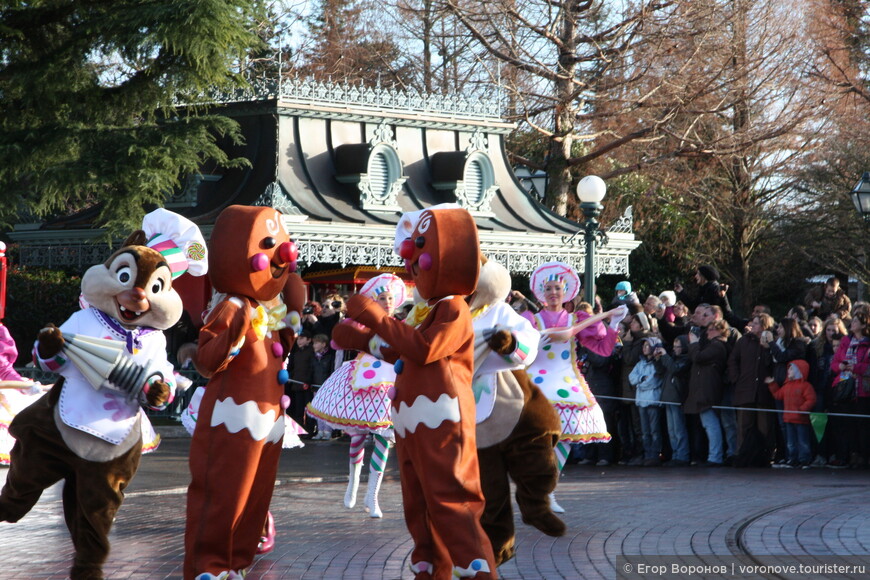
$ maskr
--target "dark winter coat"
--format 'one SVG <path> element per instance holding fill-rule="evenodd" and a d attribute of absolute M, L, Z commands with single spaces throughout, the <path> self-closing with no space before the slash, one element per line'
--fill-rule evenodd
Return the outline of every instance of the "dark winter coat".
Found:
<path fill-rule="evenodd" d="M 724 393 L 724 378 L 727 362 L 727 348 L 724 338 L 718 338 L 704 343 L 696 342 L 689 346 L 689 357 L 692 362 L 689 383 L 689 392 L 683 408 L 686 414 L 698 414 L 720 404 Z"/>
<path fill-rule="evenodd" d="M 678 355 L 673 355 L 665 354 L 660 357 L 660 362 L 665 371 L 661 398 L 661 402 L 684 403 L 688 394 L 688 386 L 691 367 L 691 362 L 688 353 L 688 342 L 687 337 L 683 336 L 679 339 L 683 344 L 683 350 L 684 354 Z"/>
<path fill-rule="evenodd" d="M 303 390 L 303 383 L 310 385 L 313 381 L 313 366 L 314 352 L 310 343 L 307 347 L 298 348 L 294 345 L 289 358 L 288 365 L 288 369 L 292 380 L 290 384 L 290 390 L 296 392 Z"/>
<path fill-rule="evenodd" d="M 776 383 L 781 385 L 785 383 L 788 363 L 797 360 L 806 360 L 806 354 L 807 344 L 802 339 L 794 338 L 789 341 L 780 344 L 778 340 L 771 343 L 770 346 L 771 355 L 773 362 L 773 377 Z"/>
<path fill-rule="evenodd" d="M 735 406 L 749 406 L 770 407 L 772 402 L 765 380 L 768 376 L 772 376 L 773 368 L 770 349 L 762 346 L 759 337 L 749 332 L 737 341 L 728 361 L 728 376 L 733 387 L 732 402 Z"/>
<path fill-rule="evenodd" d="M 581 360 L 585 360 L 584 371 L 584 376 L 590 389 L 595 396 L 597 401 L 603 412 L 610 413 L 616 409 L 618 401 L 608 398 L 597 398 L 601 397 L 616 397 L 620 396 L 614 381 L 614 355 L 606 356 L 599 355 L 584 347 L 579 347 L 578 352 Z"/>
<path fill-rule="evenodd" d="M 335 351 L 328 349 L 320 357 L 315 354 L 312 358 L 312 385 L 319 386 L 323 384 L 331 375 L 334 370 L 335 364 Z"/>
<path fill-rule="evenodd" d="M 719 281 L 712 280 L 705 283 L 699 289 L 697 297 L 691 296 L 685 289 L 677 293 L 677 298 L 689 307 L 690 310 L 694 310 L 698 305 L 703 303 L 720 306 L 724 313 L 730 313 L 731 310 L 730 305 L 726 297 L 722 296 Z"/>

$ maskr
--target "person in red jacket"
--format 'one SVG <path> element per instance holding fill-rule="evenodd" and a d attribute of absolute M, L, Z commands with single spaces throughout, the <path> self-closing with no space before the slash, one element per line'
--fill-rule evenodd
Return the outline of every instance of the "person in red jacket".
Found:
<path fill-rule="evenodd" d="M 807 413 L 813 409 L 816 401 L 816 395 L 812 384 L 808 382 L 809 366 L 805 360 L 796 360 L 788 364 L 786 380 L 782 386 L 778 385 L 772 377 L 767 377 L 765 381 L 775 399 L 783 401 L 784 409 L 783 421 L 785 426 L 787 453 L 788 462 L 783 464 L 776 464 L 775 467 L 795 467 L 809 464 L 812 458 L 810 440 L 811 434 L 810 419 Z"/>

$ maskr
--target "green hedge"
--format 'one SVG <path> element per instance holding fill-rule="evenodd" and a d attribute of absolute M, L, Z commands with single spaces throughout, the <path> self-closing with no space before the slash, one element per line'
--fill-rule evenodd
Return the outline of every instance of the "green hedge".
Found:
<path fill-rule="evenodd" d="M 32 361 L 31 350 L 39 330 L 47 323 L 51 322 L 59 326 L 74 312 L 79 309 L 78 300 L 80 292 L 81 280 L 80 276 L 61 271 L 11 265 L 7 269 L 7 293 L 6 316 L 3 322 L 8 328 L 18 347 L 19 355 L 17 367 Z"/>

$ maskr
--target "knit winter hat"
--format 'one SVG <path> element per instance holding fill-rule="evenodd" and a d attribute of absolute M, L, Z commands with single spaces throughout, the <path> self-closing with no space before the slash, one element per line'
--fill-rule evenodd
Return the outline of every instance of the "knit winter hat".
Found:
<path fill-rule="evenodd" d="M 616 284 L 615 290 L 618 291 L 622 290 L 626 292 L 627 293 L 631 293 L 632 289 L 632 287 L 629 281 L 620 281 L 620 282 Z"/>
<path fill-rule="evenodd" d="M 697 269 L 700 274 L 708 281 L 717 281 L 719 278 L 719 272 L 713 266 L 707 265 L 700 265 Z"/>

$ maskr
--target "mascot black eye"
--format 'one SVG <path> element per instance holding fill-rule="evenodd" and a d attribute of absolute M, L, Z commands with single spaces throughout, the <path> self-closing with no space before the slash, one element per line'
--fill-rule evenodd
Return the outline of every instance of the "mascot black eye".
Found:
<path fill-rule="evenodd" d="M 417 248 L 423 248 L 425 244 L 425 237 L 421 236 L 418 236 L 415 240 L 415 244 Z"/>
<path fill-rule="evenodd" d="M 159 279 L 153 283 L 151 288 L 151 292 L 155 294 L 160 292 L 163 290 L 165 283 L 163 280 Z"/>
<path fill-rule="evenodd" d="M 130 282 L 132 278 L 131 268 L 128 266 L 123 266 L 117 270 L 116 275 L 117 280 L 123 284 L 126 284 Z"/>
<path fill-rule="evenodd" d="M 264 250 L 265 249 L 270 249 L 276 246 L 277 244 L 277 240 L 273 237 L 267 237 L 262 240 L 261 244 Z"/>

